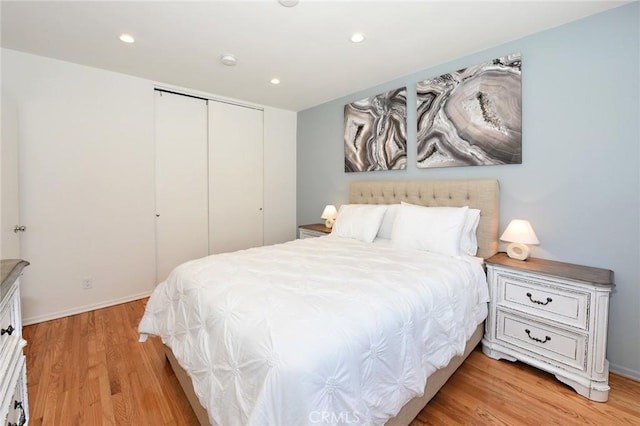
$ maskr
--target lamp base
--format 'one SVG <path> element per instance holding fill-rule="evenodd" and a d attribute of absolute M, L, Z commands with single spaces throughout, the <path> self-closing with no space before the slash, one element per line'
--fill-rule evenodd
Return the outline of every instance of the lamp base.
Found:
<path fill-rule="evenodd" d="M 519 243 L 510 243 L 507 247 L 507 255 L 511 258 L 519 260 L 525 260 L 528 258 L 530 251 L 529 247 L 525 244 Z"/>
<path fill-rule="evenodd" d="M 335 219 L 326 219 L 325 223 L 325 227 L 330 229 L 332 228 L 335 221 Z"/>

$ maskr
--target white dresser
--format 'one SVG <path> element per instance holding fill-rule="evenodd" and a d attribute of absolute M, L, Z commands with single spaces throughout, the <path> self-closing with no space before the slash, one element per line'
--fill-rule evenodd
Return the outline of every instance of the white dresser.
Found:
<path fill-rule="evenodd" d="M 22 329 L 20 305 L 19 278 L 22 271 L 29 263 L 21 260 L 2 260 L 1 264 L 0 303 L 0 425 L 21 426 L 28 423 L 28 409 L 26 371 L 26 362 L 23 349 L 27 342 L 22 338 Z"/>
<path fill-rule="evenodd" d="M 553 374 L 557 379 L 570 386 L 580 394 L 595 401 L 603 402 L 608 399 L 608 386 L 609 364 L 606 358 L 606 351 L 609 299 L 612 288 L 613 271 L 532 258 L 522 261 L 511 259 L 501 252 L 486 261 L 490 295 L 489 316 L 485 324 L 485 335 L 483 341 L 483 352 L 490 357 L 497 359 L 519 360 Z"/>

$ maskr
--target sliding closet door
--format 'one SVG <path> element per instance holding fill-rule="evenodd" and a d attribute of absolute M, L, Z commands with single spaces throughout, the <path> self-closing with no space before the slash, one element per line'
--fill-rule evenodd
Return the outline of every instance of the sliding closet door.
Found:
<path fill-rule="evenodd" d="M 209 101 L 209 170 L 210 176 L 209 185 L 209 210 L 210 214 L 209 229 L 210 253 L 217 253 L 233 251 L 263 245 L 263 111 L 221 102 Z"/>
<path fill-rule="evenodd" d="M 207 100 L 164 92 L 156 91 L 155 139 L 156 143 L 156 212 L 157 282 L 163 281 L 176 266 L 186 261 L 208 255 L 208 172 L 207 168 L 208 132 Z"/>

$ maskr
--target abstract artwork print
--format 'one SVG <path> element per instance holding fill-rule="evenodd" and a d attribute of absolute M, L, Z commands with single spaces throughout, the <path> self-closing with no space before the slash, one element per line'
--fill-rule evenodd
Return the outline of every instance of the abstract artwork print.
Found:
<path fill-rule="evenodd" d="M 521 55 L 517 53 L 417 83 L 417 160 L 419 168 L 509 164 L 522 164 L 521 72 Z"/>
<path fill-rule="evenodd" d="M 344 112 L 344 137 L 345 159 L 345 172 L 355 172 L 406 169 L 406 149 L 407 145 L 406 126 L 406 88 L 400 88 L 375 96 L 367 98 L 345 105 Z"/>

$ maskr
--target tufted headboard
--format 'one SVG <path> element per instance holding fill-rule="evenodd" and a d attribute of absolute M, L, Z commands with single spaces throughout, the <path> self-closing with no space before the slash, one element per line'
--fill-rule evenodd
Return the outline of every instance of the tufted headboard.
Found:
<path fill-rule="evenodd" d="M 404 181 L 360 181 L 352 182 L 350 186 L 349 203 L 368 204 L 396 204 L 402 201 L 418 205 L 435 207 L 440 206 L 453 206 L 458 207 L 467 206 L 481 210 L 480 222 L 477 231 L 478 247 L 478 256 L 486 259 L 498 252 L 499 205 L 499 182 L 494 179 L 479 179 L 477 180 Z"/>

